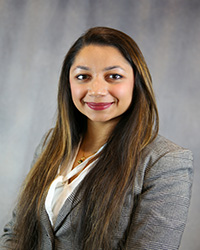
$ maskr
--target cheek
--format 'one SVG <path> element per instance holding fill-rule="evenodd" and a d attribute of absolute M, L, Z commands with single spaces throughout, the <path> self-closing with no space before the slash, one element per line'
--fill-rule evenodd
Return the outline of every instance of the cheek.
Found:
<path fill-rule="evenodd" d="M 72 84 L 70 85 L 71 87 L 71 92 L 72 98 L 74 102 L 78 102 L 79 100 L 83 98 L 83 92 L 81 88 L 80 87 L 76 87 L 76 86 Z"/>
<path fill-rule="evenodd" d="M 127 82 L 127 84 L 119 85 L 117 86 L 116 84 L 116 88 L 114 88 L 112 92 L 115 97 L 120 101 L 120 100 L 125 102 L 130 103 L 132 100 L 134 85 L 132 82 Z"/>

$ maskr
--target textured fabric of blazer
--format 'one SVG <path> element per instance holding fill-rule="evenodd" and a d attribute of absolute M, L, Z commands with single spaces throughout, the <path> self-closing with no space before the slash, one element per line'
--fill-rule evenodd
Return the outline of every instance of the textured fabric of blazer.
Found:
<path fill-rule="evenodd" d="M 161 136 L 157 136 L 155 140 L 144 149 L 141 162 L 138 170 L 135 183 L 132 189 L 127 191 L 127 193 L 121 214 L 118 227 L 116 229 L 113 240 L 112 250 L 122 249 L 135 250 L 173 250 L 178 249 L 185 226 L 187 218 L 190 201 L 193 175 L 193 162 L 192 153 L 188 150 L 178 146 Z M 41 208 L 41 229 L 40 242 L 42 250 L 49 250 L 54 249 L 65 250 L 79 250 L 78 240 L 79 236 L 77 232 L 78 216 L 81 206 L 81 193 L 75 201 L 75 207 L 71 209 L 72 203 L 77 187 L 66 201 L 59 213 L 53 230 L 43 204 Z M 9 249 L 9 241 L 12 241 L 13 233 L 12 229 L 17 215 L 14 214 L 12 220 L 4 227 L 4 233 L 1 238 L 1 249 Z M 41 145 L 38 146 L 33 162 L 36 160 L 42 149 Z M 129 226 L 129 234 L 126 233 Z M 126 248 L 123 246 L 126 241 Z"/>

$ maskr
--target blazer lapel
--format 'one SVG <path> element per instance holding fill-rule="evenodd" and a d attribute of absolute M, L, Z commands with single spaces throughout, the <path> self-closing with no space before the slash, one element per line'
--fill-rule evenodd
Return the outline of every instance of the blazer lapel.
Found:
<path fill-rule="evenodd" d="M 61 227 L 64 222 L 67 223 L 67 218 L 70 214 L 73 209 L 80 203 L 81 199 L 81 194 L 78 195 L 78 198 L 76 195 L 75 197 L 79 184 L 73 191 L 71 194 L 66 200 L 63 206 L 60 211 L 59 210 L 58 216 L 56 220 L 54 228 L 54 232 L 58 231 L 60 227 Z M 70 224 L 70 219 L 69 222 Z"/>

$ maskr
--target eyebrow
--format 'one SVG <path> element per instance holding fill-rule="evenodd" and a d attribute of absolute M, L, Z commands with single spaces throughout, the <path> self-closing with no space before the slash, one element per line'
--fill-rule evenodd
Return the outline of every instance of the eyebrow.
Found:
<path fill-rule="evenodd" d="M 85 66 L 79 66 L 75 67 L 75 69 L 73 71 L 77 70 L 76 69 L 89 70 L 90 70 L 90 68 Z"/>
<path fill-rule="evenodd" d="M 121 67 L 117 65 L 113 66 L 110 66 L 103 69 L 103 71 L 107 71 L 118 68 L 123 70 L 123 71 L 125 70 Z M 77 69 L 88 70 L 86 71 L 90 70 L 90 68 L 85 66 L 78 65 L 73 71 L 75 71 Z"/>
<path fill-rule="evenodd" d="M 123 70 L 123 71 L 125 70 L 121 67 L 117 65 L 115 66 L 106 67 L 104 70 L 105 71 L 107 71 L 118 68 Z"/>

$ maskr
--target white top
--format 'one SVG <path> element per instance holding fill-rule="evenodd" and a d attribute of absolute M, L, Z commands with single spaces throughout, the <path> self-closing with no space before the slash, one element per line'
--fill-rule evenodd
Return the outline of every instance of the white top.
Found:
<path fill-rule="evenodd" d="M 58 175 L 51 184 L 45 201 L 45 208 L 49 217 L 52 226 L 54 226 L 59 212 L 66 200 L 68 198 L 75 188 L 83 179 L 91 169 L 94 165 L 94 163 L 98 160 L 96 159 L 91 163 L 84 169 L 88 162 L 93 158 L 102 150 L 104 146 L 103 146 L 93 155 L 89 157 L 73 169 L 73 165 L 77 155 L 79 149 L 80 143 L 79 144 L 79 145 L 74 156 L 74 157 L 69 165 L 66 176 L 60 175 L 60 166 L 58 171 Z M 68 183 L 69 179 L 76 175 L 76 174 L 80 172 L 81 170 L 81 172 L 72 182 Z"/>

